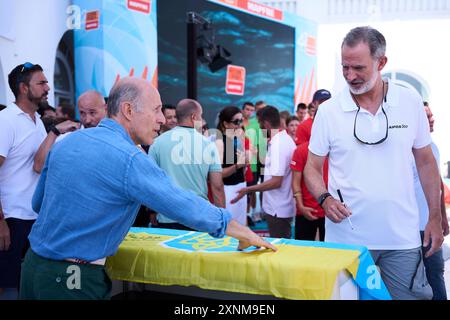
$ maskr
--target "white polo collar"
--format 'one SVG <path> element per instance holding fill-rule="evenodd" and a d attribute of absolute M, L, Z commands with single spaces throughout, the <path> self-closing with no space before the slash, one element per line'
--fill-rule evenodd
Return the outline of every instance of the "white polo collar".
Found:
<path fill-rule="evenodd" d="M 16 103 L 12 103 L 7 107 L 10 108 L 11 108 L 12 112 L 16 115 L 18 115 L 22 113 L 25 113 L 22 109 L 17 106 Z"/>
<path fill-rule="evenodd" d="M 274 138 L 279 136 L 286 135 L 287 135 L 287 134 L 286 130 L 280 128 L 279 130 L 274 136 L 269 139 L 268 143 L 270 146 Z"/>
<path fill-rule="evenodd" d="M 399 96 L 398 85 L 393 82 L 389 79 L 386 79 L 388 83 L 388 90 L 386 98 L 386 102 L 384 104 L 386 110 L 386 106 L 390 107 L 394 107 L 399 106 Z M 348 88 L 348 84 L 341 94 L 339 100 L 341 108 L 345 112 L 350 112 L 355 111 L 358 109 L 350 93 L 349 86 Z"/>
<path fill-rule="evenodd" d="M 23 114 L 28 115 L 27 113 L 23 111 L 20 107 L 18 107 L 16 103 L 12 102 L 8 107 L 9 108 L 11 108 L 12 112 L 16 115 L 18 115 Z M 38 114 L 40 113 L 35 112 L 35 116 L 38 118 L 40 118 L 42 117 Z"/>

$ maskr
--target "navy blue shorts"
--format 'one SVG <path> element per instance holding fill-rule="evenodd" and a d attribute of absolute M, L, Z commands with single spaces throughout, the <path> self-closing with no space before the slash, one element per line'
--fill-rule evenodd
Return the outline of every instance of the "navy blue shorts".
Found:
<path fill-rule="evenodd" d="M 19 288 L 21 267 L 21 263 L 25 253 L 29 245 L 28 240 L 28 236 L 31 230 L 31 228 L 35 220 L 24 220 L 13 218 L 7 218 L 6 221 L 10 231 L 11 243 L 8 251 L 0 251 L 0 288 Z"/>

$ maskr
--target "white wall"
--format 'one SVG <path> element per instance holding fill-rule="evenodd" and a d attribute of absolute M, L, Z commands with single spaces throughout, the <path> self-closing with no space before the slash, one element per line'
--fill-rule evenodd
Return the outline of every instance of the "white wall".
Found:
<path fill-rule="evenodd" d="M 401 69 L 415 73 L 426 81 L 430 90 L 429 102 L 435 117 L 435 131 L 432 135 L 441 152 L 441 168 L 443 168 L 443 163 L 450 160 L 450 80 L 450 44 L 448 40 L 450 33 L 450 20 L 426 20 L 382 22 L 370 24 L 379 30 L 386 38 L 388 63 L 384 71 L 397 70 Z M 318 37 L 318 86 L 337 92 L 341 90 L 345 84 L 341 73 L 340 62 L 340 48 L 342 40 L 350 29 L 359 25 L 366 25 L 367 23 L 350 24 L 320 25 Z"/>
<path fill-rule="evenodd" d="M 34 63 L 40 64 L 43 68 L 51 89 L 53 88 L 53 82 L 54 66 L 57 47 L 62 36 L 67 29 L 66 24 L 67 15 L 66 10 L 71 1 L 69 0 L 13 0 L 2 0 L 0 3 L 0 28 L 0 64 L 2 67 L 0 70 L 0 99 L 2 99 L 2 91 L 6 96 L 6 101 L 0 100 L 0 103 L 10 103 L 15 100 L 7 83 L 7 75 L 15 66 L 28 61 Z M 54 105 L 54 96 L 50 91 L 49 98 L 49 104 Z"/>
<path fill-rule="evenodd" d="M 1 104 L 5 104 L 7 99 L 6 98 L 6 89 L 8 86 L 8 85 L 5 81 L 4 77 L 2 75 L 4 74 L 1 62 L 1 59 L 0 62 L 0 102 Z"/>

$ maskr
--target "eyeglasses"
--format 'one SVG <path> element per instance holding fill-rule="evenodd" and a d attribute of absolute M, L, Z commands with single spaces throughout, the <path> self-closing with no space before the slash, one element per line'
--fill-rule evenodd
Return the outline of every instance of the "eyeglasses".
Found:
<path fill-rule="evenodd" d="M 241 119 L 237 119 L 229 122 L 237 126 L 241 125 L 243 122 L 243 120 Z"/>
<path fill-rule="evenodd" d="M 388 137 L 388 129 L 389 127 L 388 122 L 388 118 L 384 109 L 381 105 L 382 111 L 386 119 L 386 131 L 385 136 L 381 139 L 375 142 L 368 142 L 363 140 L 358 137 L 357 132 L 357 121 L 358 115 L 360 111 L 360 107 L 361 106 L 357 105 L 358 109 L 356 115 L 355 114 L 354 127 L 354 131 L 353 133 L 355 138 L 361 143 L 368 145 L 375 145 L 380 144 L 385 141 Z"/>
<path fill-rule="evenodd" d="M 384 80 L 383 83 L 383 92 L 381 104 L 381 109 L 385 117 L 386 121 L 386 129 L 385 136 L 381 139 L 375 142 L 369 142 L 365 141 L 358 137 L 357 132 L 357 123 L 358 115 L 360 111 L 361 108 L 356 99 L 352 94 L 353 99 L 358 109 L 357 110 L 354 121 L 354 129 L 353 133 L 355 138 L 361 143 L 368 145 L 375 145 L 383 143 L 388 137 L 389 126 L 388 119 L 387 115 L 383 107 L 383 101 L 386 102 L 386 96 L 384 90 Z"/>

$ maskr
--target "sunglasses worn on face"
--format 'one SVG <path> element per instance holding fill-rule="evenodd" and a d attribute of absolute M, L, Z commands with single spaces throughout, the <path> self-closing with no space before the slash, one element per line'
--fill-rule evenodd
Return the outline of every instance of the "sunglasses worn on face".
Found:
<path fill-rule="evenodd" d="M 242 119 L 237 119 L 229 122 L 231 123 L 238 126 L 239 125 L 241 125 L 243 121 Z"/>

